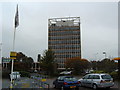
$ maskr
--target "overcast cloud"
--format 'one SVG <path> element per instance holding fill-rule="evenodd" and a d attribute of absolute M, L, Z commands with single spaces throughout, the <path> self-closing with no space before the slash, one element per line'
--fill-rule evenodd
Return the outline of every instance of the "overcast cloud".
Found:
<path fill-rule="evenodd" d="M 81 28 L 82 54 L 82 58 L 85 58 L 89 60 L 96 60 L 94 59 L 100 60 L 104 58 L 103 51 L 107 52 L 107 57 L 111 57 L 110 58 L 119 56 L 118 55 L 118 3 L 116 2 L 79 2 L 74 3 L 70 2 L 56 3 L 47 3 L 49 2 L 43 3 L 38 2 L 32 3 L 28 2 L 24 3 L 20 2 L 19 4 L 18 2 L 19 8 L 19 16 L 20 24 L 17 29 L 16 32 L 16 39 L 15 50 L 18 52 L 22 52 L 26 55 L 32 57 L 35 61 L 37 60 L 37 56 L 38 54 L 42 54 L 44 50 L 48 48 L 48 19 L 51 18 L 58 17 L 75 16 L 80 17 L 81 21 Z M 16 5 L 17 3 L 12 2 L 10 3 L 2 3 L 2 45 L 3 43 L 2 56 L 5 57 L 9 57 L 9 54 L 12 49 L 13 40 L 14 20 L 15 13 L 16 9 Z"/>

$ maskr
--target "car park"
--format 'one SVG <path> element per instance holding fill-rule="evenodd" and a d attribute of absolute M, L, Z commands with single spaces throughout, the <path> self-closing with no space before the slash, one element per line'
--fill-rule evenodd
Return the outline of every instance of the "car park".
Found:
<path fill-rule="evenodd" d="M 82 78 L 77 81 L 79 81 L 81 86 L 90 87 L 94 89 L 101 88 L 109 88 L 113 86 L 114 86 L 113 78 L 108 74 L 104 74 L 103 73 L 99 74 L 88 74 L 86 75 Z"/>
<path fill-rule="evenodd" d="M 72 73 L 72 71 L 64 71 L 59 74 L 61 75 L 71 75 Z"/>
<path fill-rule="evenodd" d="M 71 76 L 60 76 L 54 81 L 53 82 L 54 88 L 76 88 L 76 89 L 80 87 L 80 83 L 79 82 L 75 77 Z"/>

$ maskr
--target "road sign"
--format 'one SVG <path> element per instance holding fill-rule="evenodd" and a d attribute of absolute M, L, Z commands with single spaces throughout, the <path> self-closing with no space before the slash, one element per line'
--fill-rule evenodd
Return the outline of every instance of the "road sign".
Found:
<path fill-rule="evenodd" d="M 10 52 L 10 59 L 16 59 L 17 53 L 15 52 Z"/>
<path fill-rule="evenodd" d="M 47 80 L 45 79 L 40 80 L 43 82 L 44 82 Z"/>

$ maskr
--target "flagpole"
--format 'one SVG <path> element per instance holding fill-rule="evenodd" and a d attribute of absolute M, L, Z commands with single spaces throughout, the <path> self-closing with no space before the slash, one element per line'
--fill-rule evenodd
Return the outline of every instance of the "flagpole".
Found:
<path fill-rule="evenodd" d="M 16 28 L 14 26 L 14 32 L 13 43 L 13 51 L 15 51 L 15 38 Z"/>
<path fill-rule="evenodd" d="M 13 79 L 12 80 L 13 76 L 13 74 L 12 76 L 13 72 L 14 64 L 14 59 L 12 59 L 12 63 L 11 70 L 11 87 L 12 89 Z M 14 28 L 14 32 L 13 41 L 13 53 L 15 50 L 15 38 L 16 28 Z"/>
<path fill-rule="evenodd" d="M 19 24 L 18 13 L 18 5 L 17 5 L 15 17 L 15 21 L 14 30 L 13 43 L 13 52 L 15 52 L 15 40 L 16 32 L 16 28 Z M 14 63 L 14 59 L 12 59 L 11 72 L 11 84 L 10 88 L 13 88 L 13 75 Z"/>

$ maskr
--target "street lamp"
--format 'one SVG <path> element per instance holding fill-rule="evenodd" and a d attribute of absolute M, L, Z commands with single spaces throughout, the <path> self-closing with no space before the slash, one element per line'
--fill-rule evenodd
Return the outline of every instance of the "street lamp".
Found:
<path fill-rule="evenodd" d="M 105 55 L 105 59 L 106 59 L 106 55 L 107 56 L 105 51 L 102 53 Z"/>

